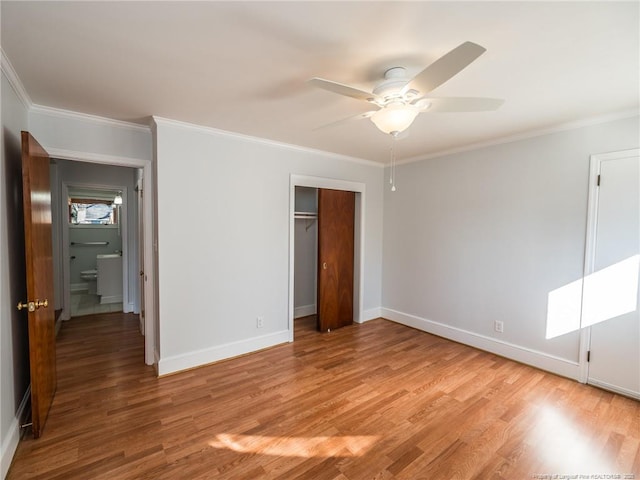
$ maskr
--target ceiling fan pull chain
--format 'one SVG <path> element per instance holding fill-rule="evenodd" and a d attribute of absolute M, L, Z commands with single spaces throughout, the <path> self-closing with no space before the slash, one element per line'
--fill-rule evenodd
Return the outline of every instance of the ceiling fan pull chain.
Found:
<path fill-rule="evenodd" d="M 395 181 L 396 171 L 396 145 L 398 132 L 392 132 L 391 135 L 393 138 L 391 148 L 391 158 L 390 173 L 390 177 L 391 191 L 394 192 L 396 191 Z"/>
<path fill-rule="evenodd" d="M 392 142 L 390 149 L 390 161 L 389 180 L 389 184 L 393 186 L 393 166 L 394 150 L 394 146 Z"/>

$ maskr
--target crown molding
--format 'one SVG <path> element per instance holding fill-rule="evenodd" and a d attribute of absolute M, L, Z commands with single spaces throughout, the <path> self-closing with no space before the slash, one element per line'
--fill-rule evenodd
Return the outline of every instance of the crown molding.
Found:
<path fill-rule="evenodd" d="M 151 126 L 114 119 L 62 109 L 35 104 L 30 108 L 30 113 L 40 114 L 45 115 L 92 123 L 112 127 L 141 131 L 147 133 L 151 133 Z"/>
<path fill-rule="evenodd" d="M 323 156 L 377 168 L 384 168 L 384 164 L 370 160 L 335 153 L 326 151 L 262 138 L 223 130 L 212 127 L 203 126 L 156 116 L 152 116 L 152 121 L 155 125 L 162 124 L 175 127 L 198 131 L 209 135 L 213 135 L 231 137 L 251 142 L 284 149 Z"/>
<path fill-rule="evenodd" d="M 44 145 L 44 147 L 51 159 L 69 160 L 126 167 L 141 168 L 150 163 L 151 159 L 146 159 L 109 155 L 90 152 L 82 152 L 52 147 Z"/>
<path fill-rule="evenodd" d="M 4 50 L 0 46 L 0 54 L 1 58 L 0 63 L 0 67 L 6 78 L 20 100 L 28 110 L 32 108 L 33 103 L 25 88 L 17 74 Z"/>
<path fill-rule="evenodd" d="M 514 142 L 551 134 L 590 126 L 638 116 L 640 115 L 640 109 L 631 109 L 570 122 L 561 123 L 547 128 L 533 130 L 518 134 L 492 139 L 487 141 L 474 143 L 459 147 L 439 151 L 425 155 L 421 155 L 398 161 L 397 165 L 407 164 L 446 156 L 450 155 Z"/>

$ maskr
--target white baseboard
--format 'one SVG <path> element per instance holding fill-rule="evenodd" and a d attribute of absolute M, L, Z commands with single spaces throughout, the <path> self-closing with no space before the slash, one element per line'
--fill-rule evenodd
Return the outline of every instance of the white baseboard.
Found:
<path fill-rule="evenodd" d="M 382 315 L 382 309 L 380 308 L 373 308 L 375 309 L 364 310 L 361 317 L 361 323 L 375 319 L 380 318 Z"/>
<path fill-rule="evenodd" d="M 614 385 L 594 379 L 588 379 L 587 382 L 589 384 L 597 387 L 635 399 L 640 400 L 640 392 L 630 390 Z"/>
<path fill-rule="evenodd" d="M 294 319 L 316 314 L 316 306 L 317 305 L 313 304 L 311 305 L 307 305 L 296 307 L 294 309 Z"/>
<path fill-rule="evenodd" d="M 105 296 L 104 295 L 100 297 L 100 304 L 123 303 L 123 296 L 121 295 Z"/>
<path fill-rule="evenodd" d="M 165 357 L 158 360 L 157 364 L 158 375 L 161 376 L 201 366 L 253 352 L 277 345 L 289 342 L 290 333 L 286 330 L 261 336 L 220 345 L 209 348 L 172 356 Z"/>
<path fill-rule="evenodd" d="M 70 292 L 75 292 L 88 290 L 88 283 L 72 283 L 74 284 L 70 284 Z"/>
<path fill-rule="evenodd" d="M 0 478 L 5 479 L 9 469 L 20 439 L 20 423 L 24 417 L 24 413 L 29 401 L 31 393 L 30 385 L 25 393 L 7 433 L 6 437 L 2 439 L 2 444 L 0 448 Z"/>
<path fill-rule="evenodd" d="M 390 309 L 382 308 L 382 316 L 392 321 L 461 343 L 538 368 L 562 376 L 579 381 L 579 363 L 558 357 L 542 352 L 506 342 L 500 340 L 419 317 Z"/>

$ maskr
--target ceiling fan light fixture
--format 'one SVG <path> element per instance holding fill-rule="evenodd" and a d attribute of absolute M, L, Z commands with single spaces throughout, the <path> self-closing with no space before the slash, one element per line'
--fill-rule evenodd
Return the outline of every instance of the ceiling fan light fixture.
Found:
<path fill-rule="evenodd" d="M 412 123 L 420 111 L 407 105 L 400 103 L 392 103 L 377 111 L 371 116 L 371 119 L 378 129 L 387 134 L 399 133 L 407 129 Z"/>

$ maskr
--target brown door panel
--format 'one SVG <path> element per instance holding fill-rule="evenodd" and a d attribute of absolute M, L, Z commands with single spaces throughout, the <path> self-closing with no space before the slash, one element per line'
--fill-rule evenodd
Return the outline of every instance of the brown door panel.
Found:
<path fill-rule="evenodd" d="M 318 330 L 325 331 L 350 325 L 353 321 L 354 238 L 355 192 L 323 189 L 319 189 L 318 194 L 318 315 Z"/>
<path fill-rule="evenodd" d="M 26 274 L 28 299 L 26 303 L 33 302 L 36 307 L 29 307 L 23 313 L 28 319 L 29 349 L 31 384 L 32 428 L 34 437 L 38 438 L 42 433 L 56 389 L 55 314 L 53 278 L 51 204 L 49 155 L 28 132 L 22 132 L 22 155 Z"/>

